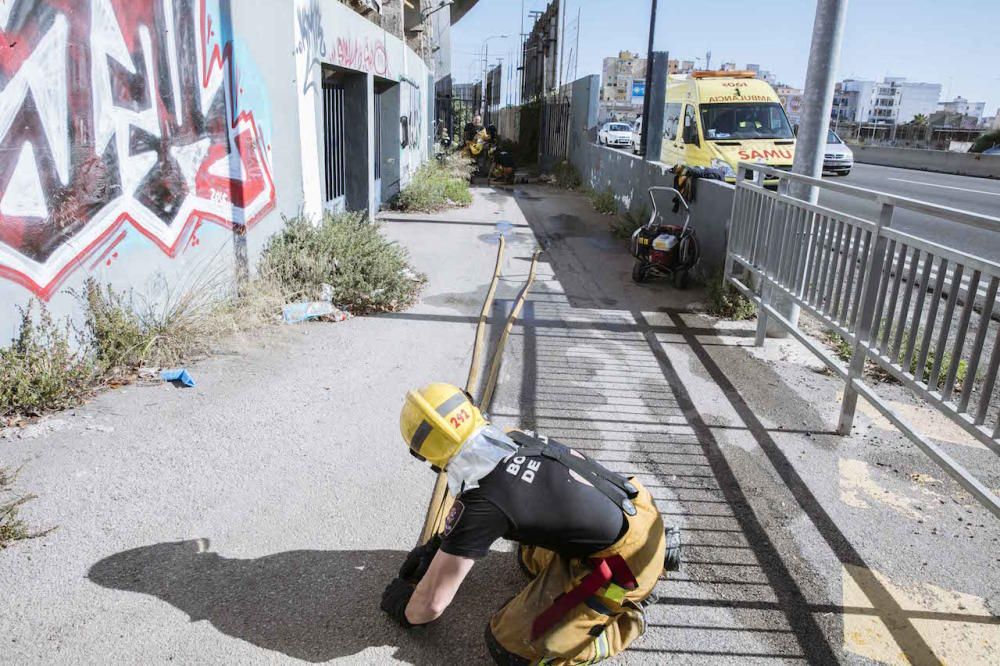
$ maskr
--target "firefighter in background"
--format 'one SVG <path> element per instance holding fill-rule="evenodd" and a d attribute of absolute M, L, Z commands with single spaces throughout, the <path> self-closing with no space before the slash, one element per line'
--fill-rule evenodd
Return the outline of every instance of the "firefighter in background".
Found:
<path fill-rule="evenodd" d="M 489 176 L 489 169 L 490 149 L 493 144 L 491 133 L 482 123 L 482 117 L 478 114 L 473 117 L 471 122 L 466 124 L 463 133 L 463 138 L 466 152 L 476 162 L 476 174 L 482 176 Z"/>
<path fill-rule="evenodd" d="M 492 617 L 484 633 L 489 651 L 497 664 L 589 664 L 620 653 L 645 631 L 644 605 L 664 570 L 668 540 L 674 557 L 679 557 L 679 531 L 666 531 L 649 492 L 635 480 L 624 478 L 570 448 L 527 431 L 506 432 L 488 422 L 459 387 L 435 383 L 408 394 L 400 416 L 401 432 L 413 455 L 448 473 L 449 490 L 456 499 L 441 534 L 411 552 L 383 594 L 381 608 L 405 628 L 429 623 L 445 612 L 476 560 L 484 556 L 499 537 L 518 542 L 517 560 L 531 581 Z"/>

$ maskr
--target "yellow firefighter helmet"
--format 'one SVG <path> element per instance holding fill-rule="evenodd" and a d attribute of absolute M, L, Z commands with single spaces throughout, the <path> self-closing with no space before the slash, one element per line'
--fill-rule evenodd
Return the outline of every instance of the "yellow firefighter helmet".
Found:
<path fill-rule="evenodd" d="M 456 386 L 444 383 L 432 383 L 418 390 L 408 392 L 400 416 L 401 435 L 414 455 L 440 469 L 444 469 L 468 438 L 487 423 L 479 409 L 473 405 L 466 393 Z"/>

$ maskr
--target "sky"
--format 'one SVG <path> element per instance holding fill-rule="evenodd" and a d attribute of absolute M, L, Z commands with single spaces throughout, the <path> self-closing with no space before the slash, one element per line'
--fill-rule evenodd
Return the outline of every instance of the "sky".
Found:
<path fill-rule="evenodd" d="M 942 102 L 960 95 L 974 102 L 986 101 L 986 116 L 997 112 L 1000 100 L 1000 0 L 850 0 L 838 77 L 879 80 L 886 76 L 902 76 L 909 80 L 942 84 Z M 713 69 L 723 62 L 755 63 L 777 75 L 779 81 L 801 87 L 804 83 L 816 3 L 809 0 L 659 0 L 655 49 L 669 51 L 671 58 L 693 60 L 711 50 Z M 571 26 L 580 12 L 580 26 L 577 77 L 601 72 L 602 59 L 624 50 L 646 52 L 651 0 L 567 0 L 568 43 L 574 41 Z M 457 83 L 482 78 L 481 42 L 491 35 L 508 34 L 508 39 L 490 39 L 487 52 L 493 64 L 499 55 L 507 63 L 519 50 L 521 0 L 482 0 L 452 29 L 453 77 Z M 523 0 L 525 12 L 544 9 L 548 0 Z M 525 18 L 525 32 L 530 32 L 532 20 Z"/>

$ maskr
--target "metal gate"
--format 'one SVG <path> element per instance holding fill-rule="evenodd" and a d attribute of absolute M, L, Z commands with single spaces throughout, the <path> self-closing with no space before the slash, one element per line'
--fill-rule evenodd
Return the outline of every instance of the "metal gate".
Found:
<path fill-rule="evenodd" d="M 763 344 L 768 321 L 779 324 L 825 362 L 846 384 L 838 432 L 850 433 L 858 396 L 862 396 L 988 509 L 1000 518 L 1000 498 L 939 446 L 906 422 L 866 379 L 865 364 L 874 364 L 965 430 L 994 453 L 1000 454 L 1000 402 L 994 396 L 1000 361 L 1000 327 L 993 319 L 1000 278 L 1000 265 L 892 228 L 894 209 L 906 209 L 972 227 L 1000 231 L 1000 219 L 795 174 L 755 164 L 740 163 L 731 221 L 724 278 L 759 306 L 757 345 Z M 853 349 L 849 368 L 845 370 L 828 351 L 797 329 L 772 303 L 781 296 L 794 302 L 841 336 Z M 880 204 L 882 210 L 877 221 L 865 220 L 787 195 L 791 183 L 821 188 Z M 779 180 L 777 192 L 764 188 L 763 178 Z"/>
<path fill-rule="evenodd" d="M 561 94 L 544 100 L 541 107 L 541 128 L 539 138 L 539 156 L 547 166 L 568 158 L 570 114 L 571 110 L 571 97 L 567 94 Z"/>
<path fill-rule="evenodd" d="M 381 177 L 382 135 L 382 97 L 383 93 L 377 91 L 374 96 L 374 153 L 373 157 L 374 173 L 374 177 L 376 181 L 380 181 Z"/>
<path fill-rule="evenodd" d="M 341 83 L 325 82 L 323 89 L 324 158 L 325 174 L 325 197 L 328 204 L 344 197 L 346 193 L 345 111 L 345 88 Z M 377 166 L 379 160 L 375 160 Z"/>
<path fill-rule="evenodd" d="M 443 124 L 454 145 L 463 143 L 463 134 L 466 124 L 470 123 L 477 111 L 481 101 L 475 97 L 471 85 L 465 84 L 459 84 L 452 87 L 450 94 L 439 95 L 436 99 L 437 115 L 436 120 Z M 441 129 L 439 125 L 436 129 L 436 141 L 441 138 Z"/>

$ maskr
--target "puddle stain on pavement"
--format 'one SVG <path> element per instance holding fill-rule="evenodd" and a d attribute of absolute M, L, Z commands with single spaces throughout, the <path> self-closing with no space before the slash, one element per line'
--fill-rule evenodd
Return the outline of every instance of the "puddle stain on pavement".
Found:
<path fill-rule="evenodd" d="M 911 663 L 892 637 L 886 623 L 911 623 L 942 664 L 984 664 L 1000 662 L 1000 619 L 993 616 L 985 600 L 981 597 L 949 590 L 927 583 L 907 588 L 896 585 L 880 572 L 870 571 L 898 603 L 901 610 L 894 612 L 877 611 L 855 581 L 864 572 L 850 571 L 859 568 L 849 565 L 843 570 L 844 648 L 850 652 L 880 663 L 905 666 Z M 865 613 L 870 608 L 873 614 Z"/>
<path fill-rule="evenodd" d="M 943 496 L 922 485 L 915 486 L 926 498 L 922 500 L 901 495 L 879 485 L 874 478 L 868 464 L 862 461 L 843 458 L 839 460 L 840 494 L 841 500 L 849 506 L 861 509 L 871 508 L 870 502 L 879 502 L 912 519 L 921 519 L 925 517 L 920 508 L 932 500 L 939 500 Z"/>

